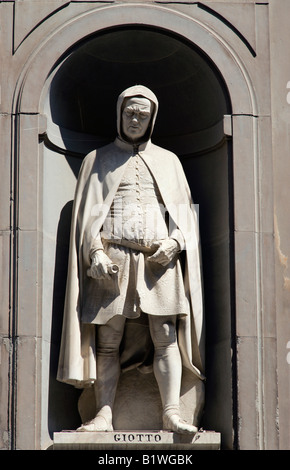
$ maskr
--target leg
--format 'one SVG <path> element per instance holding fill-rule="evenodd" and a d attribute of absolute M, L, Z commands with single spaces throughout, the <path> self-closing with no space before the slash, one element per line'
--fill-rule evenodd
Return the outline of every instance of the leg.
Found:
<path fill-rule="evenodd" d="M 81 426 L 78 430 L 83 431 L 108 431 L 113 430 L 112 423 L 112 411 L 117 387 L 120 373 L 119 354 L 119 348 L 123 334 L 125 322 L 125 318 L 121 316 L 115 316 L 107 324 L 98 326 L 97 339 L 97 379 L 95 383 L 95 392 L 97 408 L 97 412 L 96 417 L 87 423 Z"/>
<path fill-rule="evenodd" d="M 149 315 L 149 321 L 150 331 L 155 350 L 154 359 L 154 372 L 159 387 L 163 409 L 163 420 L 164 428 L 180 433 L 196 433 L 198 429 L 194 426 L 186 423 L 181 420 L 179 410 L 179 405 L 182 370 L 182 364 L 177 340 L 176 329 L 176 316 L 169 316 L 165 317 Z"/>

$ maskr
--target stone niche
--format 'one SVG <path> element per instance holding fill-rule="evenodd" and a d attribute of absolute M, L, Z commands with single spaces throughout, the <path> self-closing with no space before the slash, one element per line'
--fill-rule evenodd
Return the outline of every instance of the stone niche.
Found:
<path fill-rule="evenodd" d="M 205 410 L 192 406 L 203 391 L 198 383 L 190 394 L 187 389 L 187 378 L 185 372 L 181 400 L 182 409 L 189 404 L 192 416 L 205 429 L 221 432 L 223 448 L 232 448 L 232 374 L 231 351 L 232 309 L 231 301 L 233 285 L 231 277 L 232 253 L 232 176 L 231 141 L 224 131 L 225 115 L 231 114 L 231 105 L 224 82 L 210 59 L 192 44 L 163 30 L 133 26 L 104 30 L 77 44 L 62 58 L 51 72 L 42 99 L 43 113 L 47 119 L 47 131 L 41 136 L 42 148 L 43 200 L 43 328 L 48 361 L 43 361 L 43 378 L 47 377 L 48 389 L 43 384 L 43 396 L 47 395 L 47 432 L 51 437 L 54 432 L 75 429 L 81 422 L 92 414 L 94 406 L 92 388 L 81 391 L 57 382 L 56 373 L 60 341 L 66 276 L 71 208 L 77 176 L 84 155 L 94 148 L 99 147 L 114 139 L 116 130 L 115 104 L 119 93 L 129 86 L 140 83 L 152 89 L 159 99 L 160 108 L 152 141 L 176 153 L 183 164 L 199 214 L 202 245 L 206 326 L 206 367 Z M 161 419 L 159 396 L 152 371 L 144 376 L 134 369 L 122 374 L 116 400 L 115 429 L 160 429 Z M 141 419 L 136 412 L 136 406 L 146 410 Z"/>

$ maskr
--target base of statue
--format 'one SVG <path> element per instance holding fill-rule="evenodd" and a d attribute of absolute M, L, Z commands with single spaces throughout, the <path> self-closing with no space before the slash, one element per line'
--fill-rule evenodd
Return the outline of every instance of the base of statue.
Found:
<path fill-rule="evenodd" d="M 58 450 L 150 450 L 220 450 L 221 434 L 213 431 L 203 431 L 199 432 L 194 435 L 183 435 L 168 431 L 146 431 L 124 431 L 102 432 L 87 432 L 65 431 L 54 433 L 53 449 Z"/>

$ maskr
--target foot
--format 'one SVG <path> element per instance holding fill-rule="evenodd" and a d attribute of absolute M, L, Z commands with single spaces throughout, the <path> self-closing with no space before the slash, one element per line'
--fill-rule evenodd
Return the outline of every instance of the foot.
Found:
<path fill-rule="evenodd" d="M 163 418 L 163 428 L 167 430 L 175 432 L 181 434 L 195 434 L 198 432 L 198 428 L 195 426 L 187 423 L 181 419 L 179 414 L 175 413 L 177 414 L 164 413 Z"/>
<path fill-rule="evenodd" d="M 77 430 L 79 432 L 86 432 L 109 431 L 113 431 L 112 420 L 106 416 L 100 413 L 98 413 L 95 418 L 94 418 L 86 423 L 82 424 Z"/>

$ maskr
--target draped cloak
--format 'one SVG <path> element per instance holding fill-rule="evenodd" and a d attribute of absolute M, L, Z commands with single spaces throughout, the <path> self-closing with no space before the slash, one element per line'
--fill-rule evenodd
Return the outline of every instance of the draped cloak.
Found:
<path fill-rule="evenodd" d="M 133 153 L 133 146 L 124 141 L 121 130 L 121 114 L 122 104 L 126 97 L 140 96 L 150 99 L 154 104 L 154 111 L 149 132 L 144 142 L 139 145 L 139 153 L 151 172 L 157 184 L 165 206 L 174 224 L 182 233 L 184 240 L 184 282 L 185 292 L 190 304 L 190 315 L 180 316 L 177 322 L 178 342 L 183 365 L 203 381 L 204 377 L 203 365 L 204 361 L 204 328 L 199 236 L 197 216 L 192 201 L 189 187 L 181 164 L 177 156 L 171 152 L 153 144 L 151 138 L 158 107 L 158 102 L 154 94 L 145 87 L 139 85 L 130 88 L 120 95 L 117 105 L 117 124 L 118 136 L 114 142 L 90 153 L 85 157 L 80 170 L 76 187 L 72 215 L 66 292 L 57 380 L 82 388 L 96 381 L 96 344 L 95 325 L 81 322 L 84 287 L 87 279 L 87 271 L 91 263 L 89 254 L 95 238 L 99 235 L 127 165 Z M 126 369 L 136 366 L 146 371 L 150 354 L 136 355 L 135 347 L 154 347 L 149 341 L 131 341 L 132 330 L 125 328 L 122 349 L 124 353 L 120 355 L 121 368 Z M 130 354 L 133 358 L 130 365 Z M 128 342 L 128 349 L 126 345 L 126 337 Z"/>

